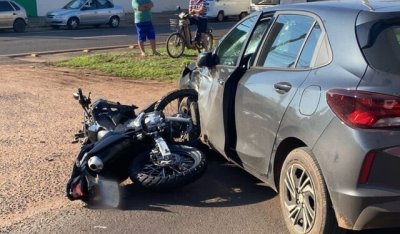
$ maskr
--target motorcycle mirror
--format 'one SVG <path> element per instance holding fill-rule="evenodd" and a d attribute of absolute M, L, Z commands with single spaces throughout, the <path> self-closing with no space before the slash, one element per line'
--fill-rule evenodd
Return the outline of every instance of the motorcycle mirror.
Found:
<path fill-rule="evenodd" d="M 79 100 L 79 94 L 77 93 L 73 93 L 73 96 L 75 100 Z"/>

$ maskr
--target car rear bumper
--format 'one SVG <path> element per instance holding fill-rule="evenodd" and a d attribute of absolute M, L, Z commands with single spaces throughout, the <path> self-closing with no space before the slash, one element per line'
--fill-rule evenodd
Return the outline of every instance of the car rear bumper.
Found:
<path fill-rule="evenodd" d="M 334 118 L 315 145 L 313 151 L 319 164 L 329 191 L 333 206 L 339 226 L 343 228 L 356 230 L 382 228 L 400 227 L 400 131 L 378 130 L 367 130 L 353 129 L 340 122 L 338 119 Z M 375 155 L 368 173 L 367 181 L 361 182 L 360 177 L 361 171 L 365 168 L 367 155 L 374 151 Z"/>
<path fill-rule="evenodd" d="M 336 210 L 337 218 L 339 226 L 350 229 L 356 230 L 400 227 L 400 193 L 395 193 L 388 191 L 382 191 L 374 189 L 360 189 L 362 190 L 353 191 L 346 194 L 345 193 L 337 194 L 338 201 L 336 203 L 340 208 Z"/>

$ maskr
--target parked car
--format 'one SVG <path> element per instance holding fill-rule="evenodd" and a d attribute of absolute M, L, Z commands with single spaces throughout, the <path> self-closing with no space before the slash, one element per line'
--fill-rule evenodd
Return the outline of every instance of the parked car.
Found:
<path fill-rule="evenodd" d="M 5 0 L 0 0 L 0 29 L 12 29 L 16 32 L 20 33 L 25 31 L 28 20 L 26 11 L 22 6 L 17 3 L 13 1 Z"/>
<path fill-rule="evenodd" d="M 107 24 L 111 27 L 115 28 L 119 27 L 121 17 L 122 17 L 124 12 L 123 7 L 115 5 L 108 0 L 74 0 L 66 4 L 62 9 L 58 9 L 48 12 L 46 15 L 46 22 L 54 28 L 58 28 L 61 26 L 67 26 L 68 29 L 77 29 L 81 25 L 92 25 L 97 26 Z"/>
<path fill-rule="evenodd" d="M 400 221 L 400 3 L 393 1 L 337 1 L 282 5 L 255 12 L 236 24 L 221 40 L 213 52 L 199 54 L 196 69 L 183 75 L 180 81 L 180 88 L 192 88 L 198 90 L 198 103 L 202 140 L 230 160 L 265 182 L 279 193 L 283 216 L 290 233 L 326 233 L 346 229 L 358 230 L 376 228 L 399 227 Z"/>

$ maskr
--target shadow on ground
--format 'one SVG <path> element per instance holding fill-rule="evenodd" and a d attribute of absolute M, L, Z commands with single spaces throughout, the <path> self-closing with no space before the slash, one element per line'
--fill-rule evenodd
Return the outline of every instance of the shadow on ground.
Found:
<path fill-rule="evenodd" d="M 208 167 L 206 173 L 197 181 L 187 186 L 173 191 L 161 192 L 149 191 L 133 184 L 124 186 L 122 190 L 122 196 L 123 202 L 122 209 L 129 210 L 148 210 L 169 212 L 169 210 L 164 208 L 173 205 L 178 205 L 198 207 L 219 207 L 240 206 L 248 204 L 252 204 L 262 202 L 270 199 L 276 196 L 275 192 L 258 180 L 241 169 L 227 162 L 220 156 L 207 151 L 208 161 Z"/>

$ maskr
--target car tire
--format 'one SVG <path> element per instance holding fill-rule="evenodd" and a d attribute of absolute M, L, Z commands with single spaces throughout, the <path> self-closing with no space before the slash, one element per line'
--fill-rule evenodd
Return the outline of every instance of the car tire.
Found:
<path fill-rule="evenodd" d="M 225 17 L 224 12 L 223 11 L 219 11 L 216 18 L 217 21 L 220 22 L 224 21 Z"/>
<path fill-rule="evenodd" d="M 78 18 L 74 17 L 70 18 L 67 22 L 67 28 L 70 30 L 75 30 L 79 28 L 79 26 L 80 22 Z"/>
<path fill-rule="evenodd" d="M 247 12 L 241 12 L 239 15 L 239 20 L 240 20 L 246 17 L 248 14 Z"/>
<path fill-rule="evenodd" d="M 343 231 L 338 228 L 337 223 L 328 192 L 320 169 L 317 162 L 314 157 L 312 151 L 306 147 L 302 147 L 291 151 L 285 160 L 282 167 L 279 180 L 279 194 L 283 217 L 287 227 L 290 233 L 339 233 Z"/>
<path fill-rule="evenodd" d="M 14 21 L 13 28 L 14 32 L 20 33 L 25 32 L 26 26 L 26 24 L 24 20 L 22 19 L 17 19 Z"/>
<path fill-rule="evenodd" d="M 110 18 L 109 25 L 111 28 L 118 28 L 120 23 L 120 21 L 119 17 L 115 16 L 114 16 Z"/>

